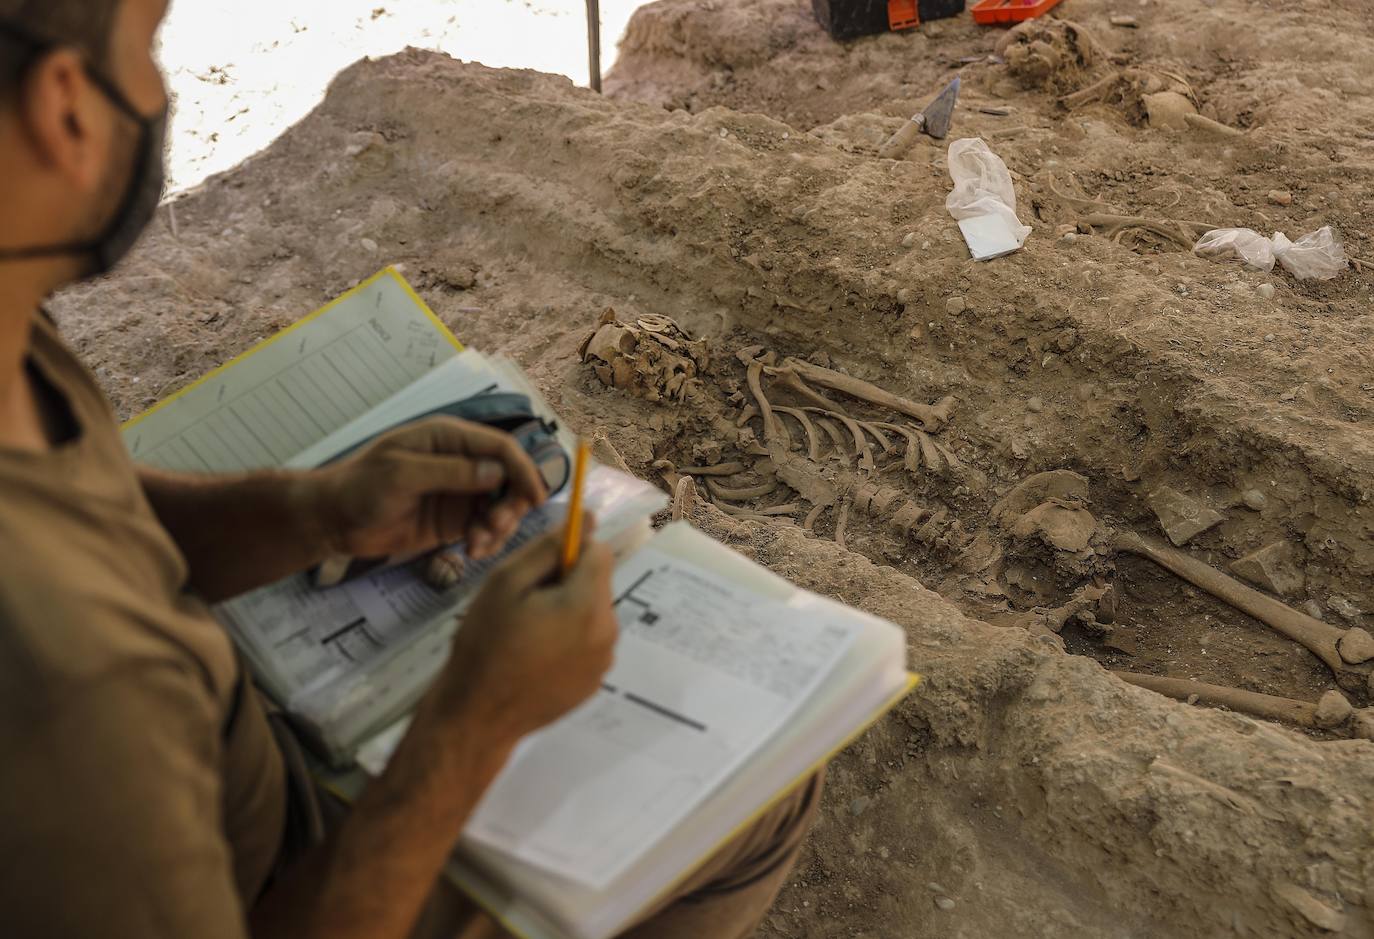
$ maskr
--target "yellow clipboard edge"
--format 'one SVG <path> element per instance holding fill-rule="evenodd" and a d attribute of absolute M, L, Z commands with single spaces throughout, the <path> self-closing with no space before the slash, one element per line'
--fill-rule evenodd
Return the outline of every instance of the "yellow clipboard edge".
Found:
<path fill-rule="evenodd" d="M 888 699 L 837 745 L 816 761 L 741 822 L 650 900 L 635 915 L 652 908 L 684 882 L 721 849 L 785 798 L 799 785 L 819 770 L 865 733 L 913 690 L 923 680 L 919 674 L 908 671 L 904 685 Z M 458 884 L 466 896 L 480 907 L 509 933 L 522 939 L 528 939 L 484 898 Z"/>
<path fill-rule="evenodd" d="M 407 295 L 455 348 L 459 352 L 463 351 L 463 345 L 452 332 L 428 306 L 393 264 L 383 269 L 299 320 L 258 343 L 122 424 L 120 430 L 127 430 L 195 388 L 325 313 L 337 305 L 389 275 L 393 278 Z"/>

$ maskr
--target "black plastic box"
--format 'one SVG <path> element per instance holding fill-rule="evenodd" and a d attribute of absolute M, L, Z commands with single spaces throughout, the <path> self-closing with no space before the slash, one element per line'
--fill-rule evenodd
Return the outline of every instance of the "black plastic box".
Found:
<path fill-rule="evenodd" d="M 910 14 L 911 2 L 894 2 L 887 0 L 812 0 L 815 15 L 820 23 L 834 39 L 842 40 L 914 26 L 921 22 L 958 15 L 965 10 L 965 0 L 917 0 L 915 5 L 916 19 L 912 19 Z"/>

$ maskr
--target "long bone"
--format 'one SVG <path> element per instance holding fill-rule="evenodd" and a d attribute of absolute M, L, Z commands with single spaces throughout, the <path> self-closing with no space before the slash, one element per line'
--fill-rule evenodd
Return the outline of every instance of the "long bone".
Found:
<path fill-rule="evenodd" d="M 1172 698 L 1201 704 L 1225 707 L 1238 712 L 1265 719 L 1289 723 L 1311 729 L 1333 729 L 1345 723 L 1354 711 L 1349 702 L 1337 691 L 1326 692 L 1318 704 L 1267 694 L 1183 679 L 1128 672 L 1112 672 L 1126 682 Z"/>
<path fill-rule="evenodd" d="M 909 416 L 919 422 L 924 430 L 931 432 L 938 431 L 949 419 L 953 411 L 954 397 L 946 397 L 933 406 L 918 403 L 887 391 L 869 382 L 842 373 L 793 358 L 784 359 L 784 367 L 792 369 L 803 379 L 877 406 Z"/>
<path fill-rule="evenodd" d="M 763 371 L 767 375 L 777 379 L 779 387 L 790 391 L 814 405 L 830 412 L 848 415 L 842 406 L 814 389 L 803 380 L 794 369 L 788 367 L 778 368 L 766 366 Z"/>
<path fill-rule="evenodd" d="M 1114 543 L 1115 549 L 1144 557 L 1236 609 L 1249 615 L 1309 650 L 1331 669 L 1341 686 L 1353 691 L 1364 691 L 1374 667 L 1373 661 L 1347 662 L 1341 655 L 1341 641 L 1348 633 L 1291 608 L 1196 559 L 1155 539 L 1128 532 L 1117 533 Z"/>

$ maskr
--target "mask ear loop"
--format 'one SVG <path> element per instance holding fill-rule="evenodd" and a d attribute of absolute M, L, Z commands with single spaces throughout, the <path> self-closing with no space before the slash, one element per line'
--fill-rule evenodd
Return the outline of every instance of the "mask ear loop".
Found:
<path fill-rule="evenodd" d="M 107 268 L 106 259 L 101 257 L 102 247 L 111 233 L 117 230 L 139 195 L 133 182 L 141 178 L 146 171 L 149 158 L 146 138 L 150 133 L 150 124 L 157 119 L 143 116 L 115 84 L 83 58 L 83 70 L 88 78 L 116 109 L 138 125 L 141 137 L 134 164 L 131 168 L 130 182 L 110 222 L 98 236 L 85 241 L 46 246 L 8 249 L 0 248 L 0 260 L 25 260 L 40 257 L 87 254 L 94 256 L 97 262 Z M 0 20 L 0 37 L 30 49 L 30 59 L 20 66 L 19 76 L 22 82 L 27 72 L 42 55 L 61 44 L 57 41 L 42 37 L 9 20 Z"/>
<path fill-rule="evenodd" d="M 27 51 L 27 57 L 20 61 L 15 70 L 12 84 L 21 87 L 27 79 L 30 69 L 49 51 L 59 45 L 55 41 L 40 36 L 12 21 L 0 20 L 0 40 L 20 47 Z M 88 253 L 91 249 L 90 245 L 68 244 L 62 245 L 7 249 L 0 248 L 0 260 L 24 260 L 38 257 L 82 253 Z"/>
<path fill-rule="evenodd" d="M 63 44 L 54 39 L 41 36 L 10 20 L 0 19 L 0 37 L 25 48 L 29 51 L 29 58 L 20 65 L 18 70 L 20 78 L 43 55 Z M 88 77 L 117 108 L 130 118 L 141 123 L 148 120 L 136 110 L 127 97 L 109 78 L 93 67 L 83 54 L 83 69 Z"/>

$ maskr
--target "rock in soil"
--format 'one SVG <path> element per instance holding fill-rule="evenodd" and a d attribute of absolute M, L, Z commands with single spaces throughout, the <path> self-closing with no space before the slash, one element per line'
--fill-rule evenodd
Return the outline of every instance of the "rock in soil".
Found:
<path fill-rule="evenodd" d="M 1175 546 L 1182 546 L 1199 534 L 1221 523 L 1225 519 L 1222 514 L 1208 507 L 1196 498 L 1186 495 L 1168 486 L 1161 486 L 1149 495 L 1149 505 L 1158 518 L 1165 533 Z"/>
<path fill-rule="evenodd" d="M 1306 579 L 1302 568 L 1296 563 L 1295 552 L 1291 545 L 1286 542 L 1274 542 L 1235 561 L 1230 566 L 1235 574 L 1270 592 L 1284 597 L 1297 598 L 1305 595 Z"/>

